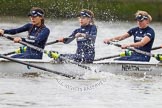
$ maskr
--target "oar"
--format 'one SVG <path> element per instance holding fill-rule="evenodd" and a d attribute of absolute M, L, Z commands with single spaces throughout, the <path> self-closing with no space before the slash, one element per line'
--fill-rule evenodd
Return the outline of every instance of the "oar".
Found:
<path fill-rule="evenodd" d="M 4 55 L 6 56 L 11 55 L 17 53 L 14 51 L 11 52 L 3 54 Z"/>
<path fill-rule="evenodd" d="M 59 40 L 57 40 L 50 42 L 46 43 L 46 47 L 48 45 L 54 44 L 59 42 Z"/>
<path fill-rule="evenodd" d="M 142 52 L 142 54 L 145 53 L 147 53 L 144 55 L 148 55 L 149 57 L 150 53 L 136 49 L 131 47 L 127 47 L 126 49 L 128 49 L 132 51 L 136 51 L 134 52 L 138 51 L 136 52 L 141 54 Z M 122 45 L 115 43 L 111 42 L 109 43 L 113 45 L 121 48 Z"/>
<path fill-rule="evenodd" d="M 137 53 L 145 55 L 152 57 L 155 57 L 156 59 L 156 54 L 148 53 L 150 52 L 141 51 L 141 50 L 130 47 L 128 47 L 126 48 Z M 121 45 L 120 44 L 116 44 L 116 43 L 111 42 L 109 43 L 115 45 L 113 46 L 121 47 Z"/>
<path fill-rule="evenodd" d="M 94 61 L 98 61 L 102 60 L 109 59 L 117 57 L 120 57 L 124 55 L 120 53 L 120 54 L 110 56 L 106 57 L 99 58 L 94 60 Z M 159 47 L 155 47 L 150 50 L 156 50 L 162 48 L 161 46 L 157 46 Z M 126 55 L 124 56 L 130 56 L 128 55 L 124 54 Z M 118 46 L 119 46 L 119 45 L 118 44 Z"/>
<path fill-rule="evenodd" d="M 106 57 L 96 59 L 93 61 L 98 61 L 102 60 L 109 59 L 117 57 L 120 57 L 120 54 L 116 54 L 118 55 L 114 55 Z"/>
<path fill-rule="evenodd" d="M 48 45 L 54 44 L 59 42 L 59 40 L 54 40 L 56 41 L 53 41 L 45 44 Z M 2 55 L 8 56 L 9 55 L 17 53 L 15 52 L 17 51 L 13 51 L 8 53 L 6 53 Z"/>
<path fill-rule="evenodd" d="M 12 58 L 5 56 L 2 54 L 0 54 L 0 58 L 3 58 L 11 61 L 25 65 L 36 68 L 42 70 L 46 71 L 59 75 L 69 78 L 73 78 L 73 79 L 77 77 L 63 73 L 59 72 L 46 68 L 32 64 L 22 61 Z"/>
<path fill-rule="evenodd" d="M 93 61 L 98 61 L 102 60 L 109 59 L 117 57 L 119 57 L 123 56 L 123 54 L 122 52 L 121 54 L 114 55 L 106 57 L 96 59 Z M 161 46 L 157 46 L 159 47 L 155 47 L 150 50 L 156 50 L 162 48 Z M 109 43 L 112 44 L 116 46 L 121 47 L 121 45 L 111 42 Z M 125 56 L 129 56 L 126 54 L 124 54 Z M 132 50 L 133 50 L 133 49 L 132 48 Z M 155 56 L 155 55 L 154 54 L 154 56 Z"/>
<path fill-rule="evenodd" d="M 161 49 L 162 47 L 162 46 L 157 46 L 159 47 L 155 47 L 150 50 L 154 50 Z"/>
<path fill-rule="evenodd" d="M 46 43 L 46 47 L 48 45 L 54 44 L 60 42 L 59 40 L 57 40 L 50 42 Z M 63 39 L 63 42 L 65 42 L 72 37 L 67 37 Z"/>
<path fill-rule="evenodd" d="M 53 41 L 46 43 L 46 47 L 48 45 L 51 45 L 59 42 L 59 40 L 54 40 L 56 41 Z M 16 51 L 13 51 L 8 53 L 2 54 L 6 56 L 11 55 L 16 53 Z M 66 38 L 64 38 L 64 42 L 65 42 L 70 38 L 68 37 Z"/>
<path fill-rule="evenodd" d="M 112 58 L 118 57 L 131 56 L 132 55 L 132 51 L 128 50 L 124 50 L 126 51 L 120 53 L 120 54 L 115 55 L 106 57 L 96 59 L 93 61 L 98 61 Z"/>
<path fill-rule="evenodd" d="M 2 54 L 6 56 L 17 53 L 16 50 L 8 53 Z M 59 42 L 59 40 L 55 40 L 55 41 L 50 42 L 45 45 L 49 45 L 54 44 Z M 19 48 L 18 50 L 20 50 Z"/>
<path fill-rule="evenodd" d="M 41 52 L 47 54 L 48 54 L 49 51 L 43 49 L 32 45 L 28 43 L 21 41 L 19 43 L 26 46 Z M 79 63 L 69 59 L 62 56 L 60 56 L 60 58 L 66 61 L 79 66 L 85 69 L 89 69 L 88 70 L 92 71 L 94 70 L 89 67 L 81 64 L 79 64 Z M 2 36 L 8 39 L 13 41 L 15 39 L 13 37 L 4 35 Z M 95 69 L 95 71 L 96 71 L 96 70 Z"/>

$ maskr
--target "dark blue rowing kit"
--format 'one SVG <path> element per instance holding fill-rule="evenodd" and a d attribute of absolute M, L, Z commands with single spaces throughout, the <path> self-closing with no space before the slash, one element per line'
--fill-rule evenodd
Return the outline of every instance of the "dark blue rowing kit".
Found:
<path fill-rule="evenodd" d="M 22 38 L 22 41 L 26 42 L 37 47 L 44 49 L 45 45 L 49 35 L 50 31 L 45 25 L 43 25 L 39 27 L 35 26 L 30 23 L 27 24 L 21 27 L 16 29 L 4 30 L 4 33 L 7 34 L 12 34 L 12 35 L 23 32 L 28 31 L 28 37 L 26 38 Z M 43 53 L 34 49 L 33 49 L 29 47 L 28 46 L 26 52 L 12 56 L 14 58 L 30 59 L 42 59 L 42 57 Z"/>
<path fill-rule="evenodd" d="M 152 46 L 154 41 L 155 35 L 155 33 L 153 29 L 148 26 L 149 27 L 147 27 L 143 29 L 139 28 L 140 27 L 133 28 L 128 31 L 128 33 L 131 37 L 133 34 L 134 38 L 134 42 L 138 42 L 142 40 L 145 36 L 147 36 L 151 39 L 150 40 L 147 44 L 142 47 L 137 48 L 135 48 L 140 50 L 142 51 L 149 52 L 150 54 Z M 131 56 L 122 57 L 118 59 L 115 60 L 119 60 L 134 61 L 147 61 L 147 63 L 150 59 L 150 56 L 148 56 L 134 52 Z"/>
<path fill-rule="evenodd" d="M 78 62 L 91 63 L 93 62 L 95 55 L 95 42 L 97 33 L 97 29 L 95 25 L 85 25 L 87 26 L 82 26 L 79 28 L 73 31 L 73 33 L 68 37 L 71 37 L 67 39 L 69 40 L 67 40 L 63 43 L 67 44 L 74 40 L 75 39 L 75 35 L 78 33 L 82 33 L 86 34 L 86 37 L 82 37 L 76 38 L 77 42 L 77 49 L 75 54 L 61 54 L 60 56 L 66 57 L 73 60 Z"/>

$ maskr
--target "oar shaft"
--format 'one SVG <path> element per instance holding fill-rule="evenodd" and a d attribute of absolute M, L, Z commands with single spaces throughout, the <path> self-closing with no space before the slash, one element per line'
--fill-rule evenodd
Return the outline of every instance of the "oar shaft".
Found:
<path fill-rule="evenodd" d="M 132 51 L 134 51 L 140 54 L 146 55 L 152 57 L 154 57 L 154 55 L 148 52 L 143 51 L 133 48 L 130 47 L 126 48 Z"/>
<path fill-rule="evenodd" d="M 126 48 L 137 53 L 146 55 L 151 57 L 155 57 L 153 56 L 155 55 L 148 52 L 143 51 L 130 47 Z M 117 43 L 109 42 L 115 46 L 120 47 L 122 46 L 119 44 L 115 44 Z"/>
<path fill-rule="evenodd" d="M 46 45 L 49 45 L 54 44 L 59 42 L 59 40 L 57 40 L 50 42 L 46 43 Z"/>
<path fill-rule="evenodd" d="M 60 40 L 56 40 L 48 43 L 46 43 L 46 46 L 49 45 L 56 43 L 60 42 L 58 41 Z M 13 51 L 5 54 L 2 54 L 6 56 L 14 54 L 17 52 Z M 10 38 L 11 40 L 13 39 L 11 38 Z"/>
<path fill-rule="evenodd" d="M 43 53 L 45 53 L 47 52 L 43 49 L 32 45 L 22 41 L 19 41 L 19 43 L 26 46 L 34 49 Z M 15 39 L 13 37 L 7 36 L 4 35 L 4 37 L 8 39 L 13 41 Z"/>
<path fill-rule="evenodd" d="M 93 61 L 98 61 L 102 60 L 109 59 L 117 57 L 120 57 L 120 54 L 116 55 L 105 57 L 96 59 Z"/>
<path fill-rule="evenodd" d="M 57 40 L 50 42 L 46 43 L 46 47 L 48 45 L 54 44 L 59 42 L 59 40 Z M 14 51 L 13 51 L 5 54 L 2 54 L 6 56 L 17 53 Z M 70 38 L 68 37 L 66 38 L 64 38 L 64 42 L 65 42 Z M 8 38 L 8 39 L 13 40 L 13 38 L 9 37 Z"/>
<path fill-rule="evenodd" d="M 10 52 L 5 54 L 2 54 L 6 56 L 13 54 L 15 54 L 15 51 Z"/>
<path fill-rule="evenodd" d="M 56 41 L 48 42 L 46 45 L 56 44 L 55 43 L 61 42 L 58 40 L 54 40 Z M 66 37 L 65 39 L 64 37 L 64 42 L 65 42 L 70 38 L 72 37 Z"/>
<path fill-rule="evenodd" d="M 159 47 L 155 47 L 150 50 L 156 50 L 162 48 L 161 46 L 157 46 Z"/>

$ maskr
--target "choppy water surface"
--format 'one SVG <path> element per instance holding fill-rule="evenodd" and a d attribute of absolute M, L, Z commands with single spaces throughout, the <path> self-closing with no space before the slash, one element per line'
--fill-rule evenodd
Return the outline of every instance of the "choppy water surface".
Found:
<path fill-rule="evenodd" d="M 94 75 L 96 79 L 82 80 L 75 80 L 63 79 L 59 77 L 57 79 L 53 77 L 48 76 L 30 77 L 0 77 L 0 107 L 3 108 L 84 108 L 146 108 L 162 108 L 162 78 L 157 76 L 143 77 L 123 76 L 119 75 L 115 75 L 108 73 L 101 73 L 103 74 Z M 103 39 L 106 37 L 110 37 L 124 33 L 130 28 L 135 26 L 135 23 L 125 22 L 109 22 L 97 21 L 96 24 L 98 27 L 98 36 L 96 42 L 96 58 L 120 53 L 121 49 L 103 44 Z M 46 26 L 50 27 L 51 33 L 48 42 L 56 39 L 61 36 L 68 36 L 75 28 L 79 26 L 77 21 L 73 20 L 46 20 Z M 61 52 L 59 53 L 75 52 L 76 46 L 75 41 L 70 44 L 64 45 L 60 43 L 46 47 L 47 50 L 55 50 Z M 19 19 L 9 18 L 0 23 L 0 28 L 12 28 L 17 27 L 24 24 L 24 21 L 28 23 L 28 19 Z M 0 38 L 1 43 L 0 48 L 0 52 L 3 53 L 11 51 L 18 47 L 19 45 L 5 39 Z M 160 23 L 154 23 L 150 26 L 154 27 L 156 33 L 156 37 L 154 46 L 160 46 L 162 37 L 161 38 L 162 33 L 161 29 L 162 27 Z M 130 39 L 123 41 L 123 43 L 126 42 L 131 41 L 131 37 Z M 18 36 L 24 36 L 27 34 L 23 33 L 24 34 L 18 34 Z M 158 53 L 161 50 L 157 50 L 152 53 Z M 151 62 L 155 62 L 155 59 L 152 59 Z"/>

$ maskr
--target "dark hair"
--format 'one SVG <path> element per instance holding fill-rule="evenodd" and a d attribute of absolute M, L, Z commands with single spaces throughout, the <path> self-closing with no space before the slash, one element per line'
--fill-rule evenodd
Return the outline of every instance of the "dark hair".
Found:
<path fill-rule="evenodd" d="M 45 14 L 44 10 L 38 7 L 32 7 L 30 11 L 38 11 L 41 12 L 44 16 Z"/>

